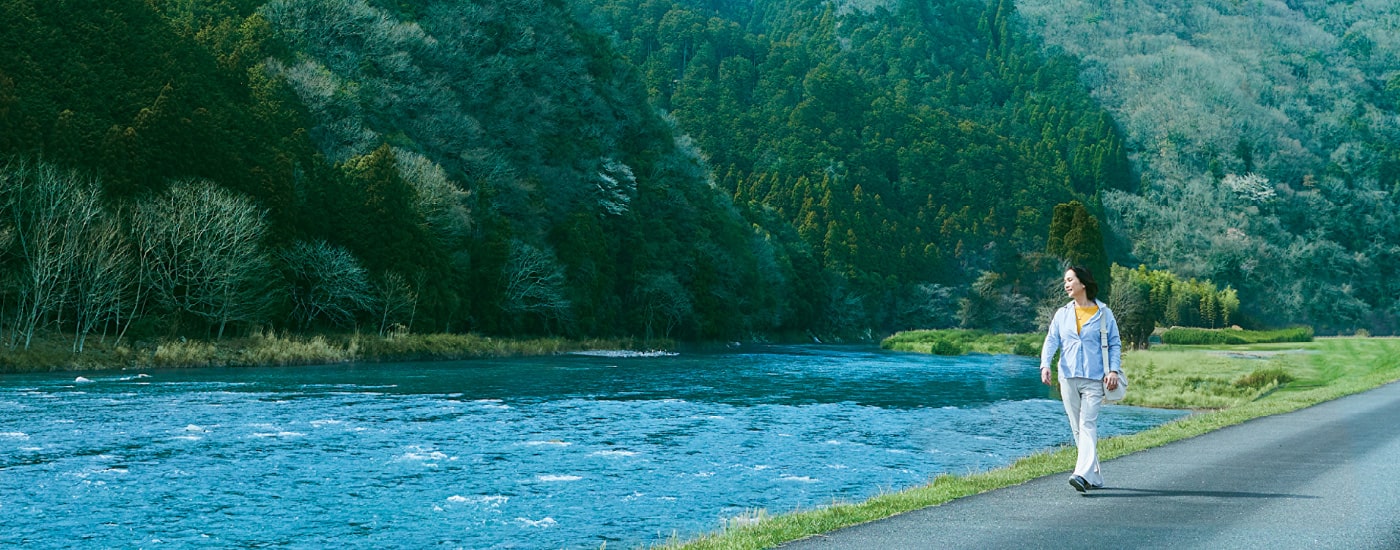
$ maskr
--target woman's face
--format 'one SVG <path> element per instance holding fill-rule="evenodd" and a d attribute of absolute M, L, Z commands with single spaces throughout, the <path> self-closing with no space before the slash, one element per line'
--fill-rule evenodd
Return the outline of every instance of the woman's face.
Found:
<path fill-rule="evenodd" d="M 1086 298 L 1086 293 L 1085 286 L 1079 280 L 1073 269 L 1066 271 L 1064 275 L 1064 289 L 1068 296 L 1074 299 Z"/>

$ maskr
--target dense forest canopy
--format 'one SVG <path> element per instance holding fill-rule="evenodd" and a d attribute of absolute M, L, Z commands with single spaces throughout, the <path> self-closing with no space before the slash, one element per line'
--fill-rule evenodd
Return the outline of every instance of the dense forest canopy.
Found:
<path fill-rule="evenodd" d="M 826 276 L 808 291 L 829 329 L 873 327 L 883 330 L 963 324 L 1010 330 L 1034 329 L 1045 282 L 1056 278 L 1057 263 L 1044 257 L 1052 207 L 1077 198 L 1092 205 L 1103 190 L 1132 190 L 1132 179 L 1122 140 L 1108 114 L 1097 107 L 1079 83 L 1073 59 L 1044 55 L 1017 29 L 1012 4 L 965 1 L 853 4 L 801 1 L 738 3 L 602 1 L 590 16 L 616 40 L 620 52 L 638 66 L 654 104 L 671 114 L 707 155 L 722 184 L 753 223 L 779 239 L 810 248 Z M 978 315 L 958 303 L 982 299 L 996 314 Z"/>
<path fill-rule="evenodd" d="M 900 1 L 436 0 L 0 0 L 0 323 L 11 346 L 46 328 L 88 333 L 217 335 L 253 327 L 724 338 L 850 334 L 954 326 L 1031 331 L 1058 300 L 1058 272 L 1067 258 L 1096 266 L 1145 264 L 1121 296 L 1152 305 L 1159 322 L 1260 324 L 1315 323 L 1323 330 L 1395 330 L 1397 284 L 1375 275 L 1400 268 L 1400 236 L 1393 220 L 1400 166 L 1395 113 L 1400 94 L 1394 24 L 1383 3 L 1224 3 L 1184 7 L 1146 0 L 1112 4 L 947 0 Z M 1232 303 L 1238 288 L 1238 314 L 1216 315 L 1221 297 Z"/>

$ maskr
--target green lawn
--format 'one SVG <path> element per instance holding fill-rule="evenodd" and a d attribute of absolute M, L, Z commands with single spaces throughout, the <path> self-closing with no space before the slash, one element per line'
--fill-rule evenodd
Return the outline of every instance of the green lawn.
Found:
<path fill-rule="evenodd" d="M 1100 454 L 1105 460 L 1201 434 L 1258 417 L 1282 413 L 1373 388 L 1400 379 L 1400 338 L 1334 338 L 1298 343 L 1233 346 L 1159 346 L 1150 351 L 1135 351 L 1125 355 L 1124 364 L 1131 381 L 1128 403 L 1143 406 L 1201 409 L 1198 413 L 1138 434 L 1100 440 Z M 752 549 L 763 548 L 967 496 L 1071 470 L 1076 456 L 1073 448 L 1063 447 L 1028 456 L 1005 468 L 962 476 L 943 475 L 922 486 L 880 495 L 858 503 L 835 503 L 826 507 L 771 516 L 761 510 L 716 532 L 687 541 L 673 541 L 663 547 L 678 549 Z"/>

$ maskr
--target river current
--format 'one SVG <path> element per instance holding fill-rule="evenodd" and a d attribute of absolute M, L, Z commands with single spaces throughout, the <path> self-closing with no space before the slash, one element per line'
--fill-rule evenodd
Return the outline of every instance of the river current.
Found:
<path fill-rule="evenodd" d="M 192 369 L 0 376 L 0 545 L 45 548 L 231 547 L 358 548 L 627 548 L 704 533 L 759 509 L 774 513 L 821 506 L 922 484 L 942 473 L 960 474 L 1004 466 L 1020 457 L 1069 442 L 1069 429 L 1060 403 L 1039 382 L 1036 359 L 1008 356 L 940 357 L 836 346 L 774 346 L 715 353 L 640 356 L 619 353 L 502 360 L 238 369 Z M 1104 436 L 1136 432 L 1182 416 L 1183 412 L 1109 405 L 1100 418 Z"/>

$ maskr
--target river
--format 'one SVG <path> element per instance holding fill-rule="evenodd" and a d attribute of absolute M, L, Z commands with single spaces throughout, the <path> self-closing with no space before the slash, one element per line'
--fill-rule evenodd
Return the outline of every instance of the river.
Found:
<path fill-rule="evenodd" d="M 286 368 L 192 369 L 0 376 L 0 546 L 109 548 L 120 547 L 588 548 L 625 548 L 712 531 L 729 519 L 760 509 L 775 513 L 867 498 L 879 492 L 922 484 L 940 473 L 964 473 L 1004 466 L 1025 455 L 1069 442 L 1062 405 L 1039 383 L 1036 360 L 1011 356 L 936 357 L 846 346 L 747 346 L 731 352 L 636 356 L 621 353 L 457 362 L 334 365 Z M 1131 434 L 1181 416 L 1184 412 L 1112 406 L 1101 416 L 1101 435 Z"/>

